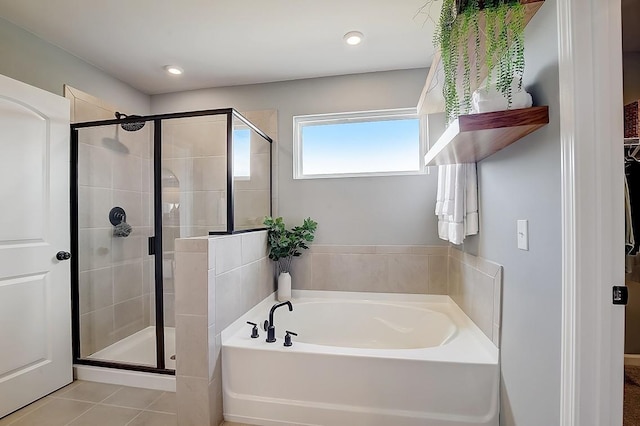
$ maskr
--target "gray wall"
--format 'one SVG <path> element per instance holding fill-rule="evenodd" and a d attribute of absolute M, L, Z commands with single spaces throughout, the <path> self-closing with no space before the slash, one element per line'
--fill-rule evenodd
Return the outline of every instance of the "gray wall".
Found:
<path fill-rule="evenodd" d="M 0 74 L 4 75 L 59 95 L 63 95 L 63 85 L 67 84 L 133 113 L 148 114 L 150 109 L 150 97 L 134 89 L 130 86 L 108 75 L 101 70 L 72 55 L 66 51 L 46 42 L 27 31 L 18 27 L 7 21 L 0 18 Z"/>
<path fill-rule="evenodd" d="M 292 180 L 292 140 L 293 130 L 292 117 L 296 115 L 409 107 L 416 106 L 428 70 L 417 69 L 301 80 L 275 83 L 219 88 L 152 96 L 151 105 L 153 113 L 173 112 L 212 108 L 233 107 L 239 110 L 278 109 L 279 141 L 278 173 L 279 193 L 279 211 L 288 223 L 300 222 L 309 215 L 319 222 L 316 242 L 324 244 L 443 244 L 436 236 L 436 218 L 434 214 L 436 183 L 436 175 L 328 179 Z"/>
<path fill-rule="evenodd" d="M 480 208 L 480 234 L 467 240 L 464 250 L 504 265 L 501 362 L 502 366 L 502 404 L 501 425 L 535 426 L 559 424 L 560 380 L 561 268 L 561 164 L 560 160 L 559 89 L 556 10 L 556 0 L 547 0 L 527 27 L 525 48 L 526 60 L 525 86 L 532 94 L 535 105 L 549 105 L 551 123 L 478 164 Z M 529 219 L 529 251 L 518 250 L 516 243 L 516 219 Z"/>

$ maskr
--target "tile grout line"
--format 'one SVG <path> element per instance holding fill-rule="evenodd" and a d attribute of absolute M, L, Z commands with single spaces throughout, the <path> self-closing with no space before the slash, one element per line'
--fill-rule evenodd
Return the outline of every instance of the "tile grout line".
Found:
<path fill-rule="evenodd" d="M 156 398 L 144 408 L 143 407 L 143 411 L 156 411 L 154 410 L 148 410 L 148 408 L 158 401 L 160 400 L 165 393 L 164 391 L 162 392 L 161 392 L 159 396 Z"/>
<path fill-rule="evenodd" d="M 64 425 L 66 426 L 70 425 L 72 423 L 80 417 L 92 409 L 97 405 L 96 403 L 92 403 L 92 404 L 88 409 L 84 411 L 80 414 Z M 84 401 L 82 402 L 86 402 L 88 401 Z"/>
<path fill-rule="evenodd" d="M 139 411 L 141 412 L 145 411 L 163 414 L 171 414 L 175 415 L 175 413 L 168 411 L 152 410 L 148 408 L 159 400 L 167 391 L 162 391 L 161 395 L 160 395 L 150 403 L 144 408 L 135 407 L 120 405 L 109 403 L 103 401 L 95 404 L 107 407 L 111 407 L 120 408 Z M 86 402 L 85 400 L 81 402 Z"/>
<path fill-rule="evenodd" d="M 39 407 L 30 411 L 26 412 L 22 415 L 16 418 L 10 423 L 7 426 L 13 425 L 14 424 L 21 419 L 30 414 L 49 404 L 51 401 L 51 399 L 48 395 L 40 399 L 48 399 L 48 402 L 44 403 Z M 30 405 L 29 403 L 28 405 L 14 412 L 8 415 L 12 415 L 22 410 L 23 410 Z M 35 400 L 32 404 L 38 401 L 39 400 Z"/>
<path fill-rule="evenodd" d="M 140 413 L 139 413 L 135 416 L 128 422 L 124 425 L 127 426 L 131 424 L 131 423 L 143 413 L 145 412 L 141 410 Z"/>

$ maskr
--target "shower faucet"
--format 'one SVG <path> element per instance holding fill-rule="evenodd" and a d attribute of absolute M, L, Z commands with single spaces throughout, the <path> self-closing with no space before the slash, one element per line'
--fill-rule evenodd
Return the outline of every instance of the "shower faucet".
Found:
<path fill-rule="evenodd" d="M 267 333 L 267 337 L 266 342 L 271 343 L 276 342 L 275 333 L 275 327 L 273 321 L 273 317 L 274 311 L 278 308 L 282 306 L 288 305 L 289 311 L 293 311 L 293 307 L 290 301 L 286 301 L 275 305 L 271 309 L 269 315 L 269 319 L 264 321 L 264 328 Z"/>

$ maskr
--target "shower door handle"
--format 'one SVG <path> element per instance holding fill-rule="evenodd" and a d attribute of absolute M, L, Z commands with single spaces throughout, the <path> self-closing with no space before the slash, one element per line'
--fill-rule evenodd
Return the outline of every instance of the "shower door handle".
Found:
<path fill-rule="evenodd" d="M 148 254 L 151 255 L 155 255 L 155 236 L 150 236 L 152 237 L 148 237 Z"/>
<path fill-rule="evenodd" d="M 69 252 L 63 251 L 59 251 L 56 255 L 56 259 L 60 261 L 67 260 L 68 260 L 71 258 L 71 254 Z"/>

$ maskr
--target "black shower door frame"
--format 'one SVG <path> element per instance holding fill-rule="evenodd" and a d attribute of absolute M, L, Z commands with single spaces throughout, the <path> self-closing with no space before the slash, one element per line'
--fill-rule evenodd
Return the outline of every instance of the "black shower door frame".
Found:
<path fill-rule="evenodd" d="M 71 278 L 73 363 L 76 364 L 169 375 L 175 375 L 175 370 L 167 369 L 165 363 L 163 279 L 162 259 L 163 254 L 162 235 L 162 184 L 161 180 L 162 140 L 162 124 L 163 120 L 214 115 L 227 115 L 227 121 L 227 212 L 227 230 L 223 232 L 209 232 L 210 235 L 232 234 L 255 231 L 263 228 L 249 229 L 238 231 L 234 230 L 234 189 L 233 166 L 233 118 L 237 119 L 257 133 L 269 143 L 270 171 L 269 187 L 270 197 L 269 214 L 272 215 L 273 181 L 272 183 L 273 140 L 233 108 L 226 108 L 145 116 L 138 116 L 116 119 L 76 123 L 71 124 L 70 185 L 71 213 L 70 217 L 71 241 Z M 79 184 L 78 167 L 78 129 L 141 122 L 153 122 L 154 129 L 153 146 L 153 189 L 154 235 L 149 238 L 149 254 L 154 256 L 156 362 L 156 367 L 91 359 L 81 357 L 80 338 L 79 266 L 78 257 L 79 244 L 78 199 Z"/>

